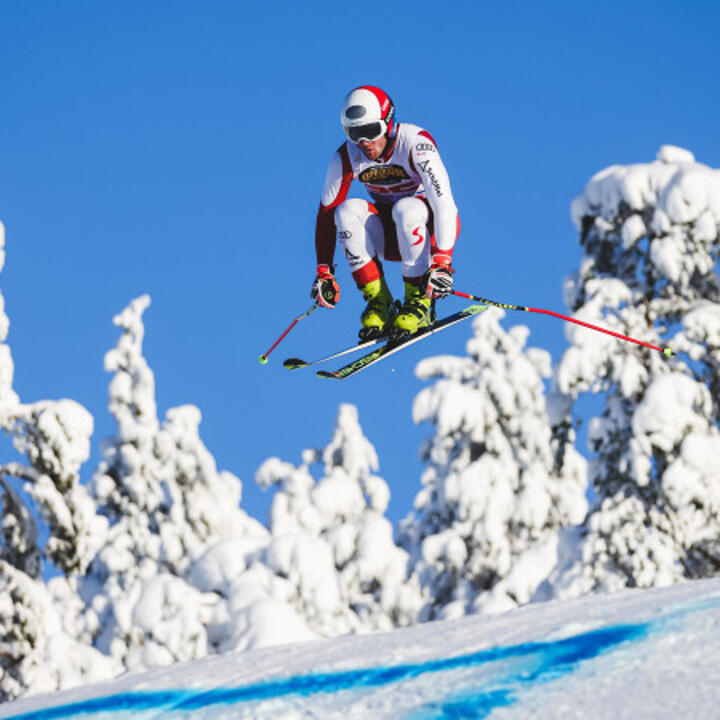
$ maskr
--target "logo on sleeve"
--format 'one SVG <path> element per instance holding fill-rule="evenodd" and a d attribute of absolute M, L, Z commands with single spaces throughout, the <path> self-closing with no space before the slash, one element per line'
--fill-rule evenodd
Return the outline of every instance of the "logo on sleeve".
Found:
<path fill-rule="evenodd" d="M 426 175 L 430 182 L 437 196 L 440 197 L 444 194 L 443 193 L 439 182 L 433 171 L 429 160 L 425 160 L 425 161 L 418 163 L 418 167 L 421 168 Z"/>
<path fill-rule="evenodd" d="M 417 143 L 415 147 L 417 152 L 436 152 L 436 149 L 434 145 L 430 143 Z"/>

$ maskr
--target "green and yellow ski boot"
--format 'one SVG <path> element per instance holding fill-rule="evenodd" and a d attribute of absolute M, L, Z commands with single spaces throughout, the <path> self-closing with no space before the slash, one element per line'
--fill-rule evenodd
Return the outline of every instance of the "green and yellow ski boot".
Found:
<path fill-rule="evenodd" d="M 413 284 L 406 281 L 404 302 L 395 319 L 390 338 L 394 341 L 400 341 L 414 334 L 419 330 L 430 325 L 433 321 L 432 312 L 432 300 L 426 296 L 424 283 L 420 285 Z"/>
<path fill-rule="evenodd" d="M 368 304 L 361 316 L 361 328 L 359 332 L 359 337 L 361 342 L 378 338 L 385 334 L 395 318 L 396 312 L 391 293 L 384 277 L 380 277 L 359 288 Z"/>

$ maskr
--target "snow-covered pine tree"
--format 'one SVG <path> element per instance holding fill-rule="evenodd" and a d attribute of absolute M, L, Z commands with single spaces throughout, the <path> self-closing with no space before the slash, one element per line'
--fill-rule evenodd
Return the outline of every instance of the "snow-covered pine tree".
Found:
<path fill-rule="evenodd" d="M 545 594 L 563 597 L 630 586 L 652 587 L 720 571 L 720 447 L 718 394 L 720 346 L 720 293 L 717 273 L 720 215 L 720 172 L 696 162 L 690 151 L 663 145 L 653 163 L 609 167 L 593 177 L 571 208 L 584 253 L 580 268 L 566 283 L 566 299 L 575 316 L 662 346 L 670 345 L 688 354 L 667 361 L 661 354 L 572 326 L 568 330 L 572 344 L 558 366 L 555 381 L 558 390 L 574 398 L 583 393 L 602 393 L 603 411 L 588 424 L 589 446 L 594 453 L 590 475 L 596 497 L 582 532 L 568 542 L 564 558 Z"/>
<path fill-rule="evenodd" d="M 106 524 L 96 513 L 93 503 L 84 487 L 80 485 L 79 469 L 89 456 L 93 419 L 89 412 L 76 402 L 66 399 L 55 401 L 45 400 L 27 404 L 21 402 L 13 387 L 14 366 L 10 349 L 5 342 L 10 324 L 4 309 L 4 299 L 0 293 L 0 428 L 11 436 L 16 451 L 27 457 L 27 463 L 13 462 L 0 466 L 0 473 L 5 491 L 2 558 L 8 559 L 6 553 L 12 554 L 20 569 L 35 577 L 39 576 L 41 569 L 36 545 L 37 537 L 31 512 L 24 508 L 25 500 L 11 490 L 9 477 L 24 481 L 23 489 L 47 523 L 49 532 L 42 554 L 67 574 L 84 572 L 103 538 Z M 0 223 L 0 272 L 4 264 L 4 228 Z"/>
<path fill-rule="evenodd" d="M 9 330 L 9 320 L 5 310 L 4 296 L 0 290 L 0 422 L 3 428 L 7 428 L 11 421 L 12 415 L 19 402 L 19 398 L 13 389 L 14 365 L 10 348 L 6 341 Z M 5 229 L 3 224 L 0 220 L 0 272 L 2 272 L 5 262 Z"/>
<path fill-rule="evenodd" d="M 207 629 L 218 597 L 200 592 L 185 579 L 192 562 L 211 544 L 236 535 L 267 535 L 267 531 L 240 510 L 241 481 L 227 471 L 218 472 L 213 458 L 199 438 L 200 410 L 189 405 L 168 410 L 164 423 L 158 422 L 154 388 L 154 376 L 142 353 L 144 330 L 142 316 L 150 301 L 148 296 L 141 296 L 113 319 L 123 332 L 115 348 L 106 354 L 106 369 L 114 374 L 109 386 L 110 410 L 118 425 L 118 434 L 104 443 L 104 460 L 92 480 L 93 493 L 111 524 L 106 544 L 102 547 L 82 588 L 88 607 L 86 626 L 98 648 L 123 662 L 128 670 L 152 667 L 203 656 L 208 652 Z"/>
<path fill-rule="evenodd" d="M 394 543 L 392 524 L 384 517 L 390 495 L 387 483 L 376 475 L 378 460 L 375 450 L 362 431 L 355 405 L 343 404 L 339 409 L 333 438 L 325 450 L 306 450 L 298 467 L 273 457 L 262 464 L 255 477 L 262 487 L 277 486 L 271 513 L 271 541 L 264 555 L 265 563 L 274 575 L 274 591 L 294 607 L 314 632 L 325 636 L 397 627 L 411 623 L 418 608 L 419 596 L 417 588 L 407 581 L 407 554 Z M 323 476 L 316 482 L 312 472 L 317 466 Z"/>
<path fill-rule="evenodd" d="M 31 692 L 51 691 L 92 679 L 105 673 L 109 666 L 99 653 L 78 643 L 67 633 L 61 616 L 54 605 L 53 593 L 42 580 L 43 559 L 48 559 L 69 578 L 57 577 L 52 583 L 58 591 L 62 588 L 66 605 L 78 599 L 73 590 L 74 575 L 84 571 L 104 536 L 107 524 L 95 513 L 94 504 L 79 480 L 80 467 L 89 455 L 89 441 L 93 427 L 92 417 L 81 405 L 69 400 L 47 401 L 23 404 L 13 388 L 14 366 L 10 349 L 6 342 L 9 324 L 0 292 L 0 428 L 12 437 L 16 452 L 26 457 L 26 462 L 15 459 L 0 464 L 0 702 Z M 0 272 L 5 260 L 5 228 L 0 222 Z M 48 526 L 42 534 L 38 530 L 36 516 L 41 516 Z M 40 535 L 48 537 L 41 546 Z"/>
<path fill-rule="evenodd" d="M 525 347 L 529 329 L 519 325 L 506 332 L 499 323 L 505 312 L 490 308 L 473 322 L 474 335 L 467 345 L 467 357 L 440 356 L 421 361 L 416 372 L 420 378 L 437 380 L 418 394 L 412 412 L 417 423 L 426 421 L 434 425 L 434 434 L 425 441 L 420 455 L 427 465 L 422 477 L 423 488 L 415 499 L 415 511 L 401 524 L 401 544 L 412 553 L 414 570 L 419 577 L 427 600 L 420 619 L 448 618 L 474 612 L 495 612 L 527 602 L 555 565 L 559 529 L 582 521 L 587 509 L 585 462 L 571 446 L 560 446 L 553 440 L 551 419 L 546 408 L 544 378 L 550 375 L 550 356 L 546 351 Z"/>

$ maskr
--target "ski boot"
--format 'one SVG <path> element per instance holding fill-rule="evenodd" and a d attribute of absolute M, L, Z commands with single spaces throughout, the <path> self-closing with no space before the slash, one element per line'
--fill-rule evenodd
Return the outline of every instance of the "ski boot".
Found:
<path fill-rule="evenodd" d="M 359 337 L 361 342 L 378 338 L 385 334 L 395 318 L 396 310 L 390 290 L 384 277 L 380 277 L 359 288 L 368 304 L 361 316 L 361 328 L 359 332 Z"/>
<path fill-rule="evenodd" d="M 425 285 L 416 285 L 406 281 L 404 302 L 394 322 L 390 337 L 393 342 L 399 342 L 414 334 L 420 329 L 431 325 L 433 321 L 432 300 L 426 296 Z"/>

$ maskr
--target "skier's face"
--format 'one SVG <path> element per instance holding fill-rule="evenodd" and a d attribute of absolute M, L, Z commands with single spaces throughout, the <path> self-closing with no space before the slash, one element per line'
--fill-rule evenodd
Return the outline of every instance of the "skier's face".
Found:
<path fill-rule="evenodd" d="M 384 153 L 387 143 L 386 137 L 384 135 L 374 141 L 360 140 L 357 144 L 365 155 L 370 160 L 376 160 Z"/>

